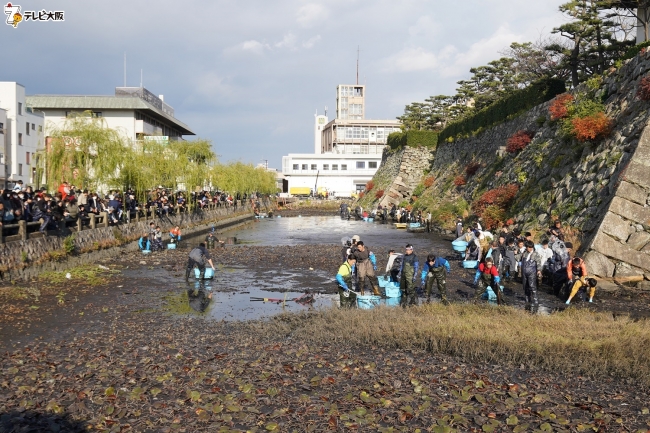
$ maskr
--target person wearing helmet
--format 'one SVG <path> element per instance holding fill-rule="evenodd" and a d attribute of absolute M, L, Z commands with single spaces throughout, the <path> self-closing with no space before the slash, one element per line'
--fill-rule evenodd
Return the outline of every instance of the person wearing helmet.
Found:
<path fill-rule="evenodd" d="M 434 282 L 437 282 L 437 287 L 440 293 L 443 305 L 449 305 L 446 293 L 446 274 L 452 272 L 448 261 L 441 257 L 437 257 L 433 254 L 429 254 L 422 271 L 421 277 L 422 287 L 425 287 L 427 296 L 427 302 L 431 302 L 431 293 Z"/>

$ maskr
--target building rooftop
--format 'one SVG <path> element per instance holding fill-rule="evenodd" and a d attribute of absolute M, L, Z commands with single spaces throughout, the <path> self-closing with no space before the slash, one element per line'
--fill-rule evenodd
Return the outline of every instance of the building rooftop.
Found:
<path fill-rule="evenodd" d="M 119 96 L 103 95 L 99 96 L 79 95 L 32 95 L 26 97 L 26 103 L 35 109 L 54 109 L 77 110 L 140 110 L 147 111 L 147 114 L 162 121 L 172 124 L 181 131 L 183 135 L 195 135 L 195 133 L 185 124 L 174 117 L 170 106 L 162 106 L 169 109 L 164 110 L 155 106 L 138 96 Z"/>

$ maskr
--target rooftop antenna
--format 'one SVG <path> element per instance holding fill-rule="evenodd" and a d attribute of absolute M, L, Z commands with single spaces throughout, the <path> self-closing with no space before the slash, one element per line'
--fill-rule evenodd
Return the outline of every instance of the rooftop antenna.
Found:
<path fill-rule="evenodd" d="M 124 52 L 124 87 L 126 87 L 126 52 Z"/>
<path fill-rule="evenodd" d="M 327 114 L 328 108 L 326 105 L 324 108 L 324 116 L 327 117 Z"/>
<path fill-rule="evenodd" d="M 140 86 L 142 89 L 143 85 L 143 70 L 141 67 L 141 77 Z"/>
<path fill-rule="evenodd" d="M 357 65 L 356 72 L 356 83 L 358 86 L 359 82 L 359 47 L 358 45 L 357 56 L 357 62 L 356 67 Z"/>

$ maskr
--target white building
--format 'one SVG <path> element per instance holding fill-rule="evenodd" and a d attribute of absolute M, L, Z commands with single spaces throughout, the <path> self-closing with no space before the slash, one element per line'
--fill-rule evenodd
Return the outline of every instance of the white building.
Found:
<path fill-rule="evenodd" d="M 326 115 L 316 115 L 314 126 L 314 154 L 290 154 L 282 159 L 282 173 L 285 178 L 285 193 L 307 188 L 317 193 L 325 190 L 338 197 L 351 197 L 364 189 L 367 182 L 372 179 L 381 163 L 382 155 L 390 133 L 400 131 L 400 122 L 396 120 L 365 120 L 365 85 L 338 85 L 337 90 L 337 118 L 329 122 Z"/>
<path fill-rule="evenodd" d="M 53 127 L 61 128 L 69 116 L 88 111 L 92 112 L 94 116 L 103 118 L 109 128 L 119 131 L 127 138 L 133 141 L 155 136 L 165 139 L 174 140 L 182 139 L 183 135 L 195 135 L 189 127 L 174 117 L 174 111 L 172 107 L 165 103 L 163 95 L 156 96 L 144 87 L 117 87 L 114 95 L 93 96 L 75 95 L 35 95 L 27 97 L 27 103 L 35 110 L 42 111 L 45 115 L 46 136 Z"/>
<path fill-rule="evenodd" d="M 36 111 L 26 103 L 25 86 L 15 82 L 0 82 L 0 138 L 2 146 L 0 150 L 3 168 L 0 174 L 2 186 L 22 180 L 24 185 L 33 184 L 36 174 L 35 153 L 44 148 L 44 114 Z"/>

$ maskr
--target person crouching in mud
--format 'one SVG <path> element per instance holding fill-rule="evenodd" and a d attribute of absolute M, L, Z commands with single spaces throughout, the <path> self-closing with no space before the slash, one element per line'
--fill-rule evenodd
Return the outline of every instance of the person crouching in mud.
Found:
<path fill-rule="evenodd" d="M 356 258 L 353 254 L 349 254 L 346 261 L 340 266 L 336 276 L 336 280 L 338 284 L 338 290 L 340 298 L 340 304 L 342 308 L 352 308 L 356 306 L 356 295 L 352 290 L 352 277 L 356 262 Z"/>
<path fill-rule="evenodd" d="M 497 297 L 497 301 L 498 305 L 505 305 L 505 301 L 501 292 L 499 285 L 500 281 L 500 277 L 496 266 L 494 266 L 493 259 L 489 257 L 485 259 L 485 263 L 480 263 L 474 279 L 474 284 L 476 288 L 475 294 L 472 302 L 477 303 L 478 301 L 487 290 L 488 286 L 492 288 Z"/>
<path fill-rule="evenodd" d="M 189 254 L 188 262 L 186 270 L 186 281 L 188 281 L 190 274 L 196 266 L 200 272 L 199 279 L 204 279 L 206 267 L 206 264 L 209 264 L 214 271 L 215 269 L 209 252 L 206 248 L 205 243 L 200 243 L 199 246 L 191 250 Z"/>

